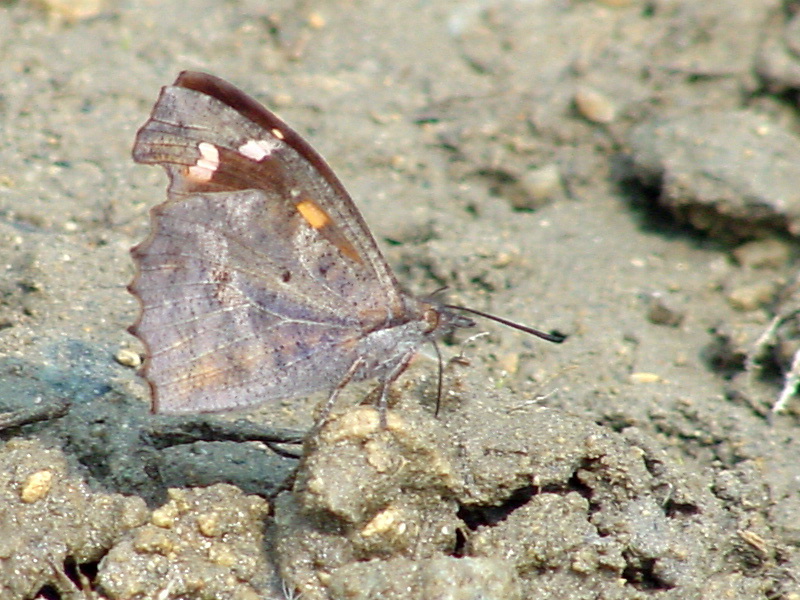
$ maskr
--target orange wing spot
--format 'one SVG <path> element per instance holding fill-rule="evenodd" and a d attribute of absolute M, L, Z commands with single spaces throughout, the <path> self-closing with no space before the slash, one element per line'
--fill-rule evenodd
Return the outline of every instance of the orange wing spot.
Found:
<path fill-rule="evenodd" d="M 325 210 L 312 200 L 304 198 L 295 205 L 300 214 L 313 229 L 317 231 L 340 251 L 345 256 L 358 263 L 363 264 L 363 260 L 358 252 L 342 233 Z"/>
<path fill-rule="evenodd" d="M 304 199 L 297 204 L 296 207 L 302 216 L 309 224 L 313 228 L 319 230 L 331 223 L 331 219 L 327 213 L 317 204 L 310 200 Z"/>

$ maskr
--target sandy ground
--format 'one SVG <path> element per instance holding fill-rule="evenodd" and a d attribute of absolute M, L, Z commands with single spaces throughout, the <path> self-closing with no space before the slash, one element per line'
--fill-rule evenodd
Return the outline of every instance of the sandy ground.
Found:
<path fill-rule="evenodd" d="M 794 3 L 758 0 L 583 1 L 281 2 L 168 1 L 84 4 L 0 4 L 0 408 L 5 414 L 0 452 L 0 595 L 4 598 L 249 598 L 744 599 L 800 598 L 800 441 L 797 430 L 800 399 L 792 395 L 792 363 L 798 351 L 797 236 L 800 232 L 800 133 L 796 102 L 800 79 L 800 23 Z M 162 170 L 132 164 L 130 146 L 162 86 L 186 68 L 224 76 L 278 112 L 325 156 L 353 195 L 404 286 L 419 294 L 447 285 L 451 300 L 570 336 L 558 347 L 488 322 L 484 338 L 461 335 L 446 344 L 446 392 L 439 418 L 434 418 L 436 362 L 419 359 L 398 384 L 387 430 L 379 429 L 374 409 L 357 406 L 370 386 L 348 389 L 326 427 L 306 444 L 293 490 L 266 500 L 297 461 L 276 455 L 260 442 L 200 441 L 175 445 L 163 433 L 175 423 L 148 415 L 147 387 L 132 368 L 143 348 L 125 329 L 136 319 L 137 303 L 124 289 L 133 274 L 129 248 L 147 235 L 149 208 L 165 199 Z M 308 428 L 319 396 L 218 418 L 286 428 Z M 23 426 L 13 419 L 41 409 L 49 418 Z M 783 393 L 785 410 L 772 411 Z"/>

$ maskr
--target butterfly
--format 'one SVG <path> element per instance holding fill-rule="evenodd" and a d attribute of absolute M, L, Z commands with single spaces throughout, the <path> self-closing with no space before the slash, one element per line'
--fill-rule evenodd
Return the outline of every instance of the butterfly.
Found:
<path fill-rule="evenodd" d="M 458 329 L 476 325 L 463 311 L 491 318 L 551 341 L 562 342 L 563 335 L 545 333 L 475 310 L 418 298 L 403 291 L 354 202 L 324 159 L 298 134 L 267 109 L 228 82 L 206 73 L 183 71 L 172 86 L 163 87 L 149 119 L 138 131 L 132 155 L 136 162 L 163 166 L 169 177 L 167 201 L 151 209 L 151 230 L 147 238 L 131 250 L 137 270 L 128 290 L 140 301 L 141 313 L 130 330 L 146 347 L 143 374 L 151 388 L 154 413 L 209 412 L 242 408 L 328 389 L 329 395 L 323 414 L 330 410 L 339 391 L 351 382 L 377 378 L 379 385 L 378 405 L 384 425 L 389 386 L 401 375 L 420 346 Z"/>

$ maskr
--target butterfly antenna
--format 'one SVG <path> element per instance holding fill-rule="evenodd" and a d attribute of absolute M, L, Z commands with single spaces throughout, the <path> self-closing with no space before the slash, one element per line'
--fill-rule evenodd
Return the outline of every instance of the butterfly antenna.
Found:
<path fill-rule="evenodd" d="M 468 312 L 494 321 L 554 343 L 561 343 L 566 339 L 567 335 L 557 332 L 547 333 L 537 329 L 527 326 L 478 310 L 456 305 L 443 305 L 447 308 Z"/>

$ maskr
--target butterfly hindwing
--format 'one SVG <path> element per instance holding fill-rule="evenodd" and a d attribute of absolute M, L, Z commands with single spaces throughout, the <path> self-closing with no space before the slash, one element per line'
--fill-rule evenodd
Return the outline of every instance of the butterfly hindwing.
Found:
<path fill-rule="evenodd" d="M 154 233 L 133 251 L 139 269 L 130 289 L 142 302 L 142 315 L 133 330 L 149 348 L 145 373 L 153 388 L 157 411 L 168 412 L 226 409 L 333 387 L 356 359 L 357 342 L 362 332 L 356 307 L 349 301 L 354 273 L 340 273 L 326 286 L 295 255 L 293 239 L 276 237 L 279 219 L 267 219 L 261 229 L 247 226 L 254 214 L 277 213 L 276 203 L 267 202 L 263 191 L 250 190 L 221 194 L 197 194 L 161 205 L 153 211 Z M 262 252 L 264 239 L 269 239 L 269 253 Z M 302 237 L 305 227 L 295 233 Z M 310 245 L 321 241 L 305 240 Z"/>

